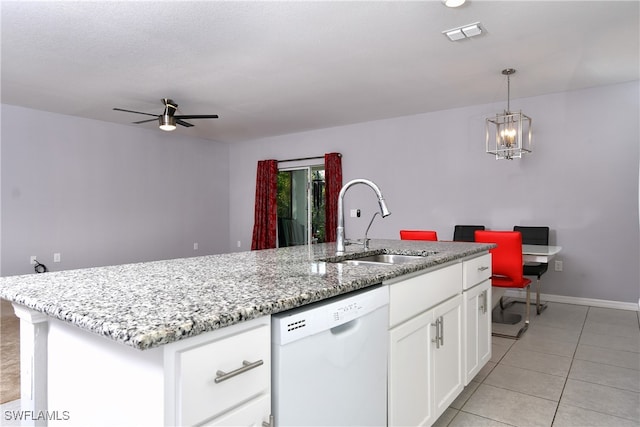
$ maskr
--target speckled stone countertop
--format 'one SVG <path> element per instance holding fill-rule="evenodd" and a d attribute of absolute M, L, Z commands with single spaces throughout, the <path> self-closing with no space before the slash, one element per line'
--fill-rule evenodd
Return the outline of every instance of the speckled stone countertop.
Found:
<path fill-rule="evenodd" d="M 372 240 L 368 253 L 383 253 L 426 255 L 423 259 L 406 264 L 353 266 L 332 262 L 355 257 L 363 253 L 361 246 L 348 246 L 346 255 L 335 257 L 335 243 L 207 256 L 17 276 L 0 277 L 0 297 L 132 347 L 143 350 L 254 318 L 275 313 L 380 283 L 389 279 L 486 251 L 494 245 L 470 243 L 385 240 Z"/>

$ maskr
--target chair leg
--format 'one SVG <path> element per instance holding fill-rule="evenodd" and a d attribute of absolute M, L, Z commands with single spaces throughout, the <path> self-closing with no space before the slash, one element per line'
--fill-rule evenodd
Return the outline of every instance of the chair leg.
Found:
<path fill-rule="evenodd" d="M 542 303 L 541 305 L 540 298 L 540 287 L 541 289 L 540 282 L 540 276 L 538 276 L 536 284 L 536 307 L 537 315 L 538 315 L 547 308 L 547 303 Z"/>
<path fill-rule="evenodd" d="M 514 339 L 519 339 L 528 329 L 530 321 L 530 302 L 531 298 L 530 291 L 530 285 L 526 286 L 525 318 L 524 325 L 520 329 L 515 335 L 510 335 L 493 332 L 492 333 L 493 336 Z M 504 322 L 496 321 L 495 311 L 494 309 L 493 323 L 508 323 Z M 516 316 L 520 317 L 519 315 Z"/>
<path fill-rule="evenodd" d="M 504 310 L 516 303 L 516 301 L 512 300 L 505 303 L 505 298 L 503 297 L 501 297 L 499 301 L 501 310 Z"/>
<path fill-rule="evenodd" d="M 530 321 L 530 285 L 526 287 L 526 295 L 525 322 L 525 326 L 527 326 L 527 328 Z"/>
<path fill-rule="evenodd" d="M 492 323 L 507 324 L 513 325 L 519 323 L 523 317 L 519 314 L 509 313 L 499 309 L 497 306 L 492 312 Z"/>
<path fill-rule="evenodd" d="M 516 324 L 520 322 L 522 318 L 522 316 L 518 314 L 504 312 L 505 308 L 509 307 L 513 303 L 504 304 L 504 298 L 500 296 L 499 303 L 499 308 L 497 305 L 492 311 L 492 322 L 502 324 Z"/>

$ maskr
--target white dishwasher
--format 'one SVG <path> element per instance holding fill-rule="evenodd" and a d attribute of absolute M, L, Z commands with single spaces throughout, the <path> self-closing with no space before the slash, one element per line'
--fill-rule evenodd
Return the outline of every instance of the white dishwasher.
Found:
<path fill-rule="evenodd" d="M 272 316 L 272 411 L 276 426 L 382 426 L 387 424 L 387 413 L 388 289 L 386 285 L 351 293 Z"/>

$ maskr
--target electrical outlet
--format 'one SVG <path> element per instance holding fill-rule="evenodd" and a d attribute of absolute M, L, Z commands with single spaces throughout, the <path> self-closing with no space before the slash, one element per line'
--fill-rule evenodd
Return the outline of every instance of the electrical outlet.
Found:
<path fill-rule="evenodd" d="M 61 262 L 61 254 L 59 253 L 54 253 L 53 258 L 54 263 L 58 263 Z"/>
<path fill-rule="evenodd" d="M 30 259 L 30 263 L 31 265 L 35 265 L 36 263 L 37 256 L 31 256 Z"/>
<path fill-rule="evenodd" d="M 555 263 L 555 271 L 561 272 L 562 270 L 563 272 L 563 261 L 559 260 L 556 260 Z"/>
<path fill-rule="evenodd" d="M 239 239 L 237 242 L 237 247 L 240 248 L 241 246 L 241 242 Z"/>
<path fill-rule="evenodd" d="M 196 241 L 193 245 L 193 250 L 197 250 L 199 249 L 199 245 Z"/>

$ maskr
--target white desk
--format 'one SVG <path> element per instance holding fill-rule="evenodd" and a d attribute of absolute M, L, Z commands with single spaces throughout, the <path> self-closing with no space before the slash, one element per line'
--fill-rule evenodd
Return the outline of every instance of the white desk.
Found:
<path fill-rule="evenodd" d="M 522 244 L 523 262 L 528 262 L 549 263 L 553 258 L 557 254 L 562 250 L 562 246 L 550 246 L 540 245 Z"/>

